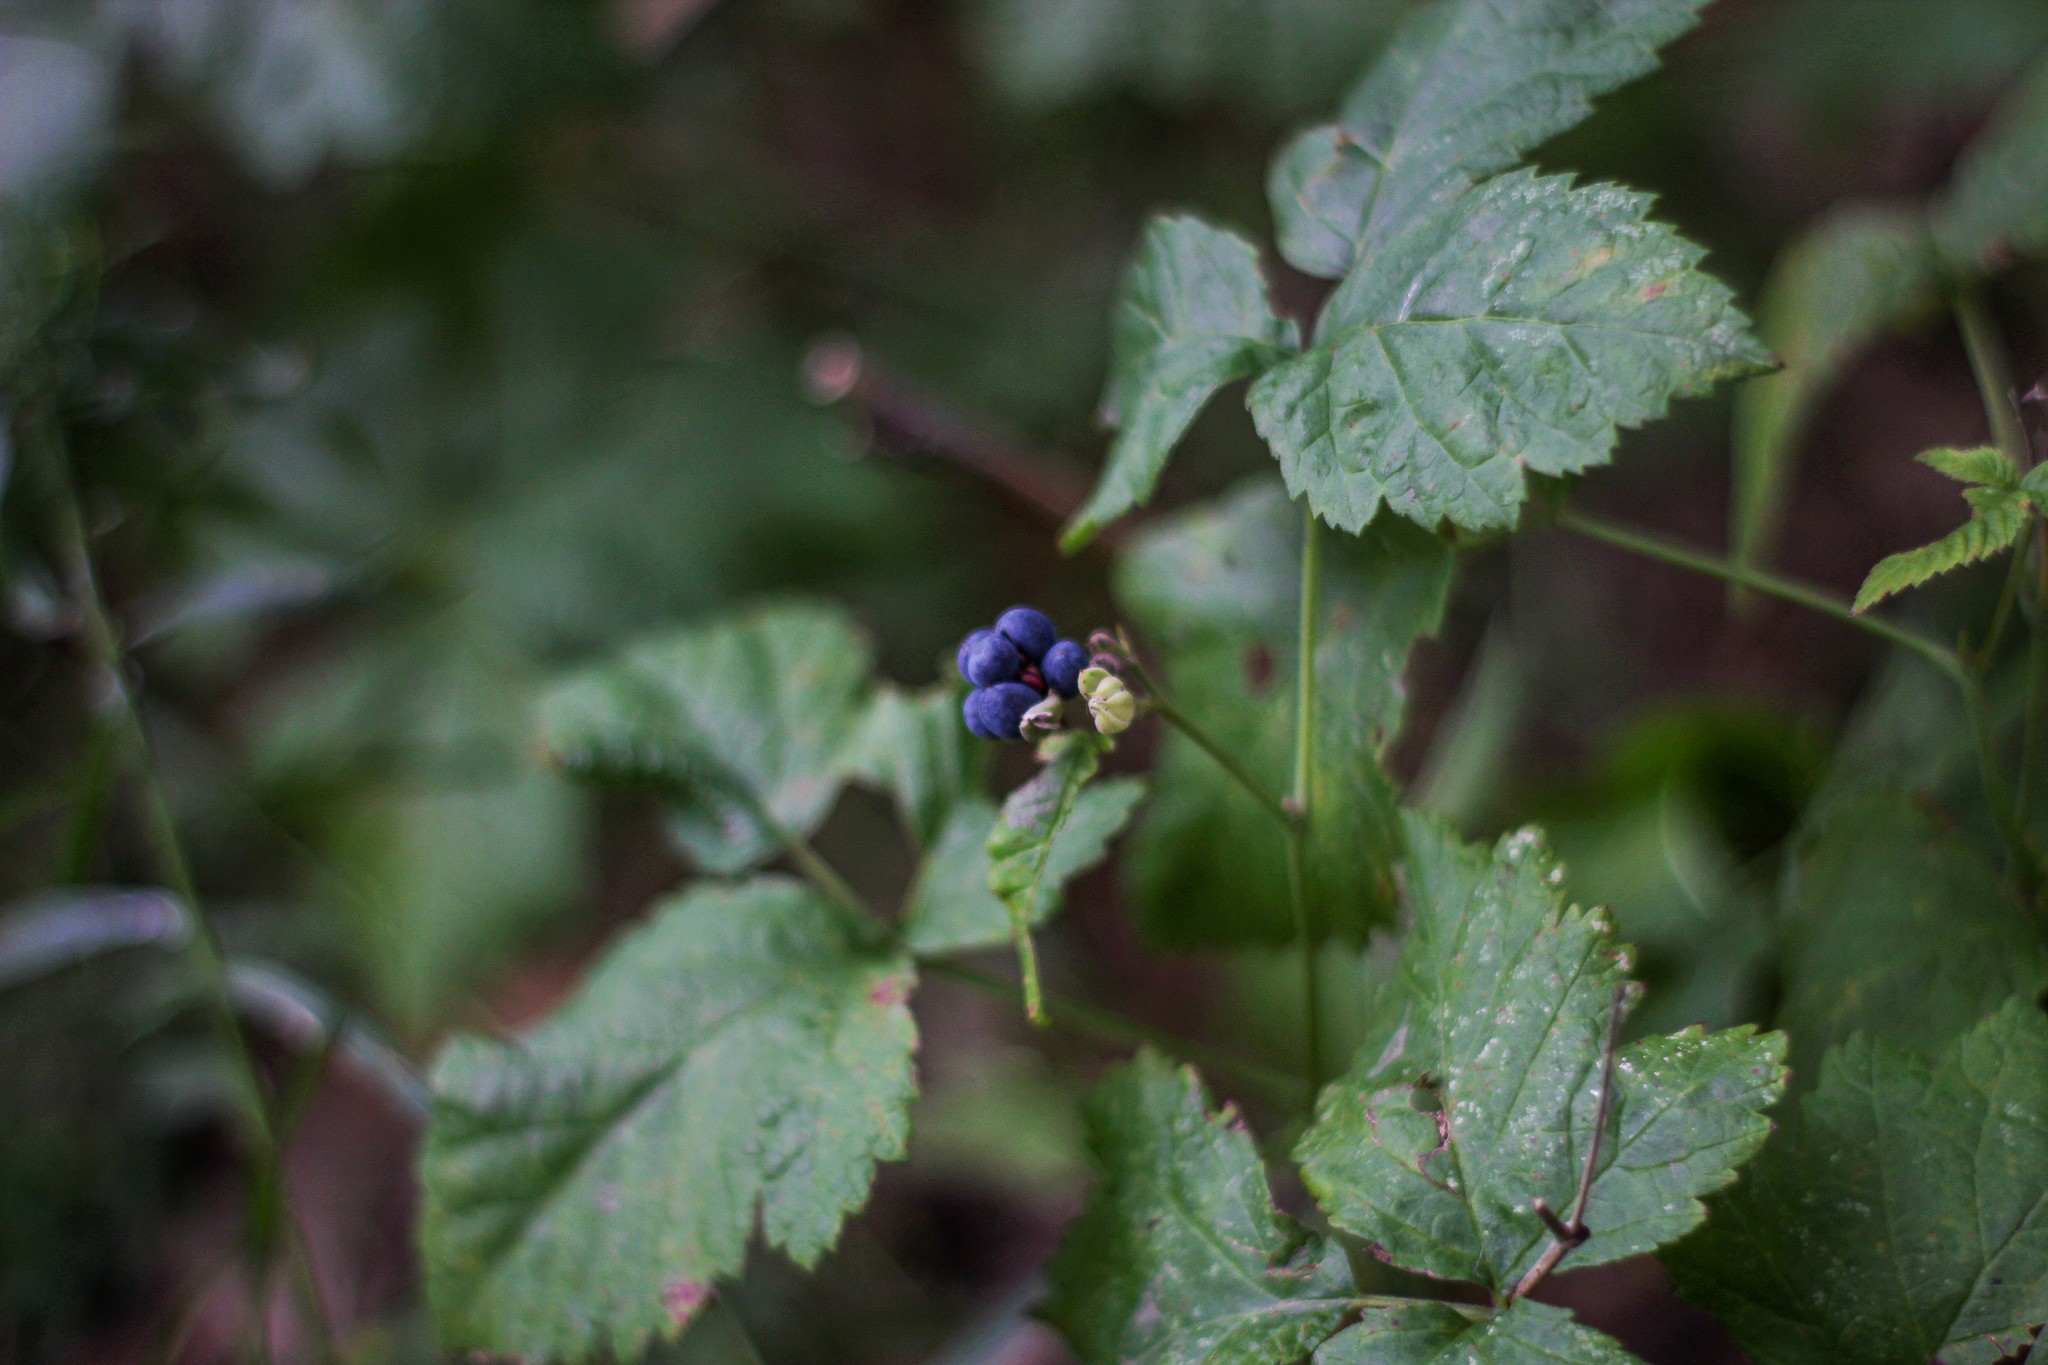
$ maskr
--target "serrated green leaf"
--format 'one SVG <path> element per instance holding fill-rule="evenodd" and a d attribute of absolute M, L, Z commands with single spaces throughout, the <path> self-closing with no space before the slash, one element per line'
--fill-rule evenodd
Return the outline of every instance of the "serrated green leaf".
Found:
<path fill-rule="evenodd" d="M 1887 1041 L 1858 1036 L 1826 1058 L 1819 1083 L 1737 1188 L 1716 1199 L 1704 1229 L 1663 1256 L 1683 1296 L 1715 1313 L 1757 1365 L 1985 1365 L 2017 1355 L 2048 1315 L 2048 1020 L 2028 1001 L 2013 1001 L 1956 1042 L 1936 1061 Z"/>
<path fill-rule="evenodd" d="M 2032 514 L 2025 496 L 2008 489 L 1973 487 L 1963 491 L 1973 510 L 1969 521 L 1947 536 L 1931 544 L 1885 557 L 1872 569 L 1856 595 L 1851 611 L 1861 613 L 1888 597 L 1960 567 L 1994 555 L 2016 543 L 2030 523 Z"/>
<path fill-rule="evenodd" d="M 1996 447 L 1981 446 L 1970 448 L 1940 447 L 1923 452 L 1915 459 L 1931 468 L 1961 483 L 2007 489 L 2017 486 L 2020 476 L 2006 455 Z"/>
<path fill-rule="evenodd" d="M 1206 506 L 1148 528 L 1120 557 L 1115 574 L 1116 598 L 1162 660 L 1162 681 L 1172 698 L 1274 795 L 1287 791 L 1292 777 L 1302 513 L 1272 481 L 1256 480 Z M 1406 699 L 1401 677 L 1414 641 L 1436 629 L 1444 610 L 1454 559 L 1442 541 L 1388 517 L 1356 539 L 1323 538 L 1323 619 L 1318 639 L 1317 742 L 1311 789 L 1308 896 L 1315 924 L 1325 933 L 1358 942 L 1392 914 L 1392 869 L 1403 847 L 1397 794 L 1379 759 L 1398 732 Z M 1130 846 L 1126 877 L 1150 937 L 1177 946 L 1286 942 L 1292 937 L 1283 833 L 1271 814 L 1183 735 L 1163 735 L 1158 779 Z"/>
<path fill-rule="evenodd" d="M 906 1004 L 915 975 L 908 957 L 867 947 L 838 910 L 801 883 L 765 877 L 737 886 L 700 889 L 665 904 L 648 925 L 621 941 L 568 1006 L 516 1043 L 458 1036 L 434 1067 L 434 1111 L 421 1166 L 426 1199 L 421 1228 L 430 1297 L 444 1348 L 561 1361 L 604 1352 L 631 1359 L 655 1336 L 673 1336 L 708 1299 L 715 1281 L 740 1269 L 757 1216 L 768 1241 L 808 1265 L 834 1242 L 843 1218 L 865 1200 L 876 1162 L 903 1155 L 916 1035 Z"/>
<path fill-rule="evenodd" d="M 1759 373 L 1769 362 L 1724 285 L 1695 269 L 1702 252 L 1667 227 L 1646 221 L 1647 198 L 1608 185 L 1573 187 L 1568 179 L 1518 172 L 1497 178 L 1444 206 L 1360 260 L 1326 307 L 1314 347 L 1266 372 L 1251 388 L 1247 402 L 1293 493 L 1304 496 L 1331 525 L 1356 533 L 1384 506 L 1427 527 L 1446 519 L 1473 529 L 1513 526 L 1525 493 L 1525 471 L 1561 476 L 1607 463 L 1619 429 L 1657 418 L 1673 397 L 1701 394 L 1721 380 Z"/>
<path fill-rule="evenodd" d="M 1791 1033 L 1794 1074 L 1811 1081 L 1824 1051 L 1860 1031 L 1932 1053 L 1939 1050 L 2014 994 L 2048 988 L 2048 956 L 2035 919 L 2007 885 L 1997 867 L 1965 832 L 1921 801 L 1895 775 L 1870 775 L 1818 805 L 1794 840 L 1786 866 L 1779 908 L 1781 996 L 1775 1022 Z"/>
<path fill-rule="evenodd" d="M 1932 214 L 1933 232 L 1950 265 L 1968 272 L 1992 270 L 2048 249 L 2048 65 L 2038 65 L 2001 104 L 1989 127 L 1972 144 Z"/>
<path fill-rule="evenodd" d="M 1089 1365 L 1292 1365 L 1338 1328 L 1356 1301 L 1342 1251 L 1301 1229 L 1273 1207 L 1256 1146 L 1234 1111 L 1211 1114 L 1207 1094 L 1195 1074 L 1144 1049 L 1089 1096 L 1084 1112 L 1088 1141 L 1103 1176 L 1048 1267 L 1053 1293 L 1041 1311 Z"/>
<path fill-rule="evenodd" d="M 1038 746 L 1039 772 L 1008 795 L 987 835 L 985 848 L 990 861 L 988 886 L 1007 911 L 1011 932 L 1019 950 L 1027 1015 L 1035 1022 L 1043 1020 L 1036 960 L 1031 938 L 1032 919 L 1044 897 L 1057 894 L 1057 883 L 1052 879 L 1053 858 L 1059 839 L 1075 812 L 1083 790 L 1099 769 L 1101 758 L 1113 745 L 1094 732 L 1077 730 L 1055 733 Z"/>
<path fill-rule="evenodd" d="M 1397 986 L 1351 1072 L 1326 1089 L 1296 1153 L 1306 1181 L 1334 1225 L 1378 1245 L 1395 1266 L 1508 1291 L 1536 1263 L 1551 1237 L 1532 1206 L 1539 1197 L 1557 1212 L 1571 1208 L 1594 1131 L 1610 1016 L 1625 980 L 1623 960 L 1605 917 L 1565 902 L 1561 872 L 1531 830 L 1506 836 L 1492 853 L 1462 846 L 1425 817 L 1410 816 L 1410 926 L 1402 947 Z M 1783 1089 L 1782 1038 L 1745 1027 L 1709 1033 L 1696 1028 L 1630 1043 L 1614 1059 L 1612 1098 L 1584 1220 L 1591 1235 L 1568 1262 L 1579 1267 L 1643 1253 L 1684 1233 L 1702 1218 L 1699 1197 L 1728 1183 L 1769 1132 L 1762 1111 Z"/>
<path fill-rule="evenodd" d="M 1526 151 L 1586 118 L 1594 98 L 1653 69 L 1656 49 L 1696 25 L 1704 0 L 1444 0 L 1410 18 L 1342 104 L 1336 124 L 1300 134 L 1276 156 L 1267 182 L 1282 256 L 1304 272 L 1334 278 L 1473 184 L 1514 165 Z"/>
<path fill-rule="evenodd" d="M 1331 1340 L 1316 1353 L 1313 1365 L 1641 1365 L 1637 1358 L 1600 1333 L 1576 1324 L 1565 1310 L 1520 1299 L 1498 1314 L 1479 1317 L 1452 1304 L 1422 1301 L 1397 1307 L 1367 1309 L 1358 1323 Z"/>
<path fill-rule="evenodd" d="M 978 754 L 970 748 L 961 718 L 959 690 L 944 683 L 915 693 L 887 684 L 878 688 L 851 744 L 847 761 L 852 772 L 891 795 L 904 822 L 920 849 L 930 847 L 941 835 L 959 804 L 971 796 Z"/>
<path fill-rule="evenodd" d="M 1102 527 L 1150 499 L 1172 449 L 1213 394 L 1230 381 L 1255 377 L 1299 347 L 1296 324 L 1274 317 L 1255 248 L 1242 238 L 1189 216 L 1153 219 L 1127 270 L 1113 316 L 1112 375 L 1104 411 L 1120 431 L 1096 489 L 1062 534 L 1061 548 L 1070 553 L 1090 542 Z"/>
<path fill-rule="evenodd" d="M 1793 242 L 1781 255 L 1764 290 L 1758 318 L 1761 341 L 1782 360 L 1783 369 L 1738 389 L 1734 421 L 1735 486 L 1732 542 L 1738 562 L 1759 563 L 1775 537 L 1804 428 L 1818 403 L 1861 349 L 1892 328 L 1934 310 L 1940 303 L 1940 278 L 1924 215 L 1915 209 L 1863 206 L 1832 214 Z"/>
<path fill-rule="evenodd" d="M 928 854 L 909 899 L 904 944 L 917 955 L 932 956 L 1008 942 L 1013 933 L 1008 909 L 991 889 L 992 862 L 987 848 L 1000 816 L 993 804 L 975 797 L 958 807 Z M 1067 820 L 1052 839 L 1029 924 L 1040 925 L 1058 909 L 1064 885 L 1099 862 L 1145 792 L 1142 780 L 1120 777 L 1091 784 L 1081 791 Z"/>
<path fill-rule="evenodd" d="M 2018 488 L 2032 503 L 2038 512 L 2048 508 L 2048 463 L 2038 463 L 2019 480 Z"/>
<path fill-rule="evenodd" d="M 576 775 L 602 782 L 650 787 L 668 798 L 674 838 L 706 871 L 737 873 L 771 856 L 778 843 L 772 824 L 805 835 L 823 821 L 848 773 L 848 747 L 866 704 L 870 655 L 866 639 L 836 607 L 789 601 L 640 642 L 556 687 L 542 702 L 542 741 L 556 761 Z"/>

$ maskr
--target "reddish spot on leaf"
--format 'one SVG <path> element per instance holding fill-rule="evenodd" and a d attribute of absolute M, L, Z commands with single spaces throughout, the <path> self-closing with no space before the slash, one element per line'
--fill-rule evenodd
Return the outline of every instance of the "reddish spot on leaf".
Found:
<path fill-rule="evenodd" d="M 1646 301 L 1654 300 L 1663 296 L 1667 291 L 1667 285 L 1661 282 L 1646 287 L 1642 292 L 1641 297 Z"/>
<path fill-rule="evenodd" d="M 663 1303 L 678 1327 L 685 1326 L 710 1299 L 712 1291 L 708 1284 L 685 1279 L 679 1279 L 669 1283 L 662 1292 Z"/>
<path fill-rule="evenodd" d="M 868 997 L 871 1004 L 880 1009 L 892 1009 L 900 1007 L 906 1003 L 909 997 L 909 984 L 902 975 L 893 975 L 876 982 L 870 989 Z"/>
<path fill-rule="evenodd" d="M 1273 684 L 1274 662 L 1272 651 L 1262 643 L 1249 646 L 1244 652 L 1243 664 L 1247 688 L 1255 696 L 1263 693 Z"/>

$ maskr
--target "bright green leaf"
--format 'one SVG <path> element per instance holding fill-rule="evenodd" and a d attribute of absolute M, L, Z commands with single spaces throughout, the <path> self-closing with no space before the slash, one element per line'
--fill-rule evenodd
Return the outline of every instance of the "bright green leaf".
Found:
<path fill-rule="evenodd" d="M 1088 1365 L 1293 1365 L 1338 1328 L 1356 1301 L 1342 1251 L 1305 1231 L 1274 1209 L 1256 1146 L 1234 1111 L 1211 1114 L 1205 1089 L 1191 1069 L 1177 1068 L 1146 1049 L 1091 1094 L 1084 1113 L 1089 1145 L 1103 1176 L 1048 1268 L 1053 1293 L 1042 1311 Z"/>
<path fill-rule="evenodd" d="M 1008 942 L 1014 937 L 1009 912 L 991 888 L 992 862 L 987 849 L 999 816 L 993 804 L 978 798 L 960 804 L 929 852 L 910 897 L 904 943 L 919 956 L 932 956 Z M 1044 923 L 1058 909 L 1065 884 L 1101 861 L 1110 842 L 1122 828 L 1145 791 L 1138 779 L 1122 778 L 1093 783 L 1081 791 L 1067 820 L 1052 838 L 1029 923 L 1032 927 Z"/>
<path fill-rule="evenodd" d="M 1302 511 L 1272 482 L 1259 479 L 1203 507 L 1150 527 L 1120 556 L 1115 579 L 1117 599 L 1162 661 L 1161 681 L 1171 697 L 1274 797 L 1288 790 L 1292 778 Z M 1392 871 L 1403 846 L 1397 794 L 1379 759 L 1400 728 L 1405 698 L 1402 677 L 1412 645 L 1441 621 L 1453 566 L 1448 546 L 1404 523 L 1385 517 L 1358 539 L 1323 538 L 1323 618 L 1318 639 L 1317 723 L 1308 858 L 1310 908 L 1321 931 L 1356 942 L 1392 915 Z M 1287 942 L 1292 934 L 1283 833 L 1274 816 L 1183 735 L 1164 734 L 1158 780 L 1131 844 L 1127 880 L 1151 937 L 1178 946 Z"/>
<path fill-rule="evenodd" d="M 988 832 L 985 846 L 990 862 L 988 886 L 1005 907 L 1022 966 L 1027 1014 L 1036 1022 L 1042 1018 L 1036 958 L 1030 937 L 1033 919 L 1045 897 L 1058 895 L 1052 867 L 1058 841 L 1077 809 L 1082 792 L 1098 770 L 1111 742 L 1089 731 L 1063 731 L 1045 739 L 1037 749 L 1042 769 L 1008 796 Z"/>
<path fill-rule="evenodd" d="M 1096 490 L 1063 533 L 1062 548 L 1070 552 L 1088 543 L 1105 525 L 1150 499 L 1171 450 L 1212 395 L 1230 381 L 1255 377 L 1298 348 L 1296 325 L 1274 317 L 1255 248 L 1237 235 L 1183 216 L 1154 219 L 1128 268 L 1113 317 L 1112 376 L 1105 409 L 1120 431 Z"/>
<path fill-rule="evenodd" d="M 1684 1297 L 1715 1313 L 1757 1365 L 1982 1365 L 2017 1356 L 2048 1315 L 2048 1021 L 2031 1002 L 2014 1001 L 1955 1042 L 1937 1061 L 1884 1040 L 1858 1036 L 1826 1058 L 1818 1086 L 1736 1189 L 1715 1200 L 1703 1231 L 1663 1255 Z"/>
<path fill-rule="evenodd" d="M 1997 447 L 1982 446 L 1964 449 L 1944 447 L 1927 450 L 1916 457 L 1920 462 L 1961 483 L 2007 489 L 2014 487 L 2018 481 L 2018 473 L 2007 456 Z"/>
<path fill-rule="evenodd" d="M 958 689 L 942 683 L 914 694 L 889 684 L 878 688 L 850 748 L 848 763 L 853 772 L 889 793 L 920 849 L 937 841 L 957 807 L 971 795 L 977 753 L 970 747 L 962 720 Z"/>
<path fill-rule="evenodd" d="M 1358 1323 L 1334 1338 L 1315 1354 L 1314 1365 L 1640 1365 L 1639 1361 L 1609 1338 L 1575 1323 L 1565 1310 L 1521 1299 L 1496 1315 L 1441 1302 L 1418 1301 L 1403 1306 L 1368 1308 Z"/>
<path fill-rule="evenodd" d="M 2048 65 L 2040 65 L 2003 101 L 1989 128 L 1975 140 L 1958 167 L 1947 193 L 1933 208 L 1934 235 L 1949 263 L 1964 271 L 1988 271 L 2048 249 Z"/>
<path fill-rule="evenodd" d="M 1646 221 L 1647 198 L 1605 184 L 1573 188 L 1568 179 L 1520 172 L 1498 178 L 1446 205 L 1366 256 L 1333 295 L 1311 350 L 1266 372 L 1252 387 L 1247 401 L 1288 482 L 1330 524 L 1356 533 L 1385 505 L 1426 527 L 1445 519 L 1468 528 L 1510 527 L 1517 521 L 1527 472 L 1561 476 L 1607 463 L 1620 429 L 1660 416 L 1672 397 L 1701 394 L 1722 380 L 1758 373 L 1769 363 L 1724 285 L 1695 269 L 1702 252 L 1667 227 Z"/>
<path fill-rule="evenodd" d="M 904 1153 L 916 1033 L 906 1004 L 915 973 L 907 957 L 867 948 L 839 911 L 800 883 L 766 877 L 738 886 L 701 889 L 665 904 L 648 924 L 619 943 L 573 1000 L 534 1032 L 512 1043 L 464 1035 L 451 1043 L 433 1071 L 434 1112 L 421 1167 L 426 1200 L 421 1229 L 431 1299 L 444 1348 L 551 1361 L 605 1353 L 633 1359 L 653 1336 L 673 1336 L 709 1298 L 714 1282 L 740 1269 L 757 1217 L 768 1241 L 808 1266 L 831 1245 L 845 1216 L 865 1201 L 875 1164 Z"/>
<path fill-rule="evenodd" d="M 1514 165 L 1529 149 L 1585 119 L 1594 98 L 1653 69 L 1657 49 L 1697 24 L 1701 0 L 1444 0 L 1411 17 L 1345 100 L 1335 125 L 1306 131 L 1280 151 L 1270 172 L 1268 189 L 1283 257 L 1307 273 L 1335 278 L 1471 185 Z"/>
<path fill-rule="evenodd" d="M 555 760 L 580 777 L 657 789 L 670 803 L 672 833 L 707 872 L 733 874 L 766 859 L 777 847 L 776 827 L 807 835 L 825 818 L 849 769 L 849 739 L 856 734 L 866 702 L 870 656 L 865 638 L 836 608 L 795 601 L 761 608 L 642 642 L 558 685 L 541 706 L 542 740 Z"/>
<path fill-rule="evenodd" d="M 1572 1207 L 1601 1098 L 1604 1047 L 1625 964 L 1604 916 L 1566 903 L 1561 872 L 1532 832 L 1512 833 L 1492 852 L 1462 846 L 1423 816 L 1410 817 L 1410 926 L 1401 949 L 1398 983 L 1352 1072 L 1323 1091 L 1314 1124 L 1296 1149 L 1306 1180 L 1334 1225 L 1378 1245 L 1396 1266 L 1505 1291 L 1517 1285 L 1551 1240 L 1532 1203 L 1539 1198 L 1561 1213 Z M 1769 1132 L 1762 1111 L 1783 1088 L 1782 1038 L 1743 1027 L 1708 1034 L 1697 1028 L 1631 1043 L 1616 1055 L 1611 1104 L 1584 1218 L 1591 1238 L 1571 1253 L 1572 1266 L 1591 1265 L 1645 1252 L 1688 1231 L 1703 1216 L 1699 1197 L 1728 1183 Z"/>
<path fill-rule="evenodd" d="M 2048 955 L 2035 918 L 2010 890 L 1996 865 L 1956 823 L 1924 805 L 1896 776 L 1879 773 L 1821 802 L 1796 837 L 1787 863 L 1779 909 L 1781 997 L 1775 1022 L 1791 1033 L 1794 1074 L 1811 1081 L 1823 1052 L 1859 1030 L 1931 1053 L 1939 1050 L 2013 995 L 2048 988 Z"/>
<path fill-rule="evenodd" d="M 1764 558 L 1777 531 L 1805 424 L 1836 379 L 1865 346 L 1895 326 L 1932 311 L 1940 302 L 1940 279 L 1923 215 L 1914 210 L 1886 207 L 1856 207 L 1828 216 L 1783 252 L 1765 289 L 1757 318 L 1762 341 L 1782 360 L 1782 370 L 1738 389 L 1734 423 L 1735 485 L 1732 540 L 1738 561 L 1754 564 Z"/>
<path fill-rule="evenodd" d="M 1963 492 L 1973 511 L 1969 521 L 1947 536 L 1928 545 L 1887 556 L 1872 569 L 1857 594 L 1851 610 L 1860 613 L 1888 597 L 1961 567 L 1994 555 L 2017 542 L 2032 520 L 2029 504 L 2021 494 L 2005 489 L 1974 487 Z"/>

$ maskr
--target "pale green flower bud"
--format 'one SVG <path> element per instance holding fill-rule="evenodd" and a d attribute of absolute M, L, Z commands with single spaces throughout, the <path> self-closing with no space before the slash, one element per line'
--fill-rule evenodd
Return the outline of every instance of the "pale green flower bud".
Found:
<path fill-rule="evenodd" d="M 1080 673 L 1078 683 L 1080 693 L 1086 700 L 1097 730 L 1105 736 L 1114 736 L 1128 728 L 1136 716 L 1137 700 L 1120 677 L 1100 667 L 1089 667 Z"/>

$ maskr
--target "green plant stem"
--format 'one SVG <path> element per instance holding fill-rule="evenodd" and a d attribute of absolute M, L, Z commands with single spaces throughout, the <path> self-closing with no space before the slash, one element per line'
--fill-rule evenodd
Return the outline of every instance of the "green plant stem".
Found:
<path fill-rule="evenodd" d="M 2014 386 L 2008 353 L 1979 291 L 1971 286 L 1954 291 L 1951 305 L 1966 348 L 1995 444 L 2008 456 L 2017 472 L 2024 475 L 2032 461 L 2021 418 L 2014 404 Z"/>
<path fill-rule="evenodd" d="M 1870 616 L 1853 614 L 1846 602 L 1822 590 L 1761 570 L 1748 568 L 1603 519 L 1566 509 L 1557 516 L 1557 525 L 1576 534 L 1652 559 L 1709 576 L 1808 608 L 1916 654 L 1966 690 L 1970 684 L 1970 673 L 1955 652 L 1926 636 Z"/>
<path fill-rule="evenodd" d="M 49 501 L 66 579 L 81 616 L 80 636 L 102 695 L 94 699 L 120 735 L 134 761 L 144 830 L 167 887 L 183 904 L 193 926 L 185 947 L 204 995 L 208 1017 L 228 1058 L 245 1111 L 251 1148 L 251 1212 L 261 1218 L 274 1206 L 281 1217 L 290 1218 L 281 1181 L 281 1146 L 265 1099 L 260 1070 L 234 1010 L 225 958 L 216 927 L 200 901 L 140 710 L 125 681 L 126 659 L 97 580 L 90 544 L 55 412 L 46 406 L 28 425 L 49 485 Z M 325 1312 L 316 1305 L 312 1313 L 316 1332 L 326 1329 Z M 338 1354 L 331 1339 L 322 1338 L 322 1354 L 329 1359 Z M 264 1266 L 257 1266 L 252 1277 L 259 1287 L 268 1280 Z"/>
<path fill-rule="evenodd" d="M 1120 1014 L 1058 995 L 1046 996 L 1048 1022 L 1084 1036 L 1120 1044 L 1148 1044 L 1214 1072 L 1232 1074 L 1262 1086 L 1287 1103 L 1299 1103 L 1308 1091 L 1303 1078 L 1214 1047 L 1188 1040 Z M 1011 1001 L 1022 1000 L 1022 987 L 1000 976 L 945 958 L 920 962 L 920 971 Z"/>
<path fill-rule="evenodd" d="M 786 854 L 808 880 L 839 907 L 847 911 L 863 926 L 873 928 L 878 922 L 875 913 L 829 863 L 802 836 L 774 821 L 763 811 L 761 816 Z"/>
<path fill-rule="evenodd" d="M 1317 724 L 1316 703 L 1316 666 L 1321 587 L 1319 519 L 1311 506 L 1304 500 L 1297 662 L 1298 684 L 1292 791 L 1288 802 L 1287 849 L 1289 893 L 1300 968 L 1305 1027 L 1304 1032 L 1305 1069 L 1313 1101 L 1324 1079 L 1317 941 L 1310 911 L 1307 859 Z"/>
<path fill-rule="evenodd" d="M 1152 708 L 1160 718 L 1190 739 L 1265 810 L 1284 826 L 1291 826 L 1295 822 L 1283 802 L 1266 791 L 1237 760 L 1195 722 L 1160 693 L 1154 683 L 1139 670 L 1134 669 L 1136 677 L 1151 699 Z"/>

